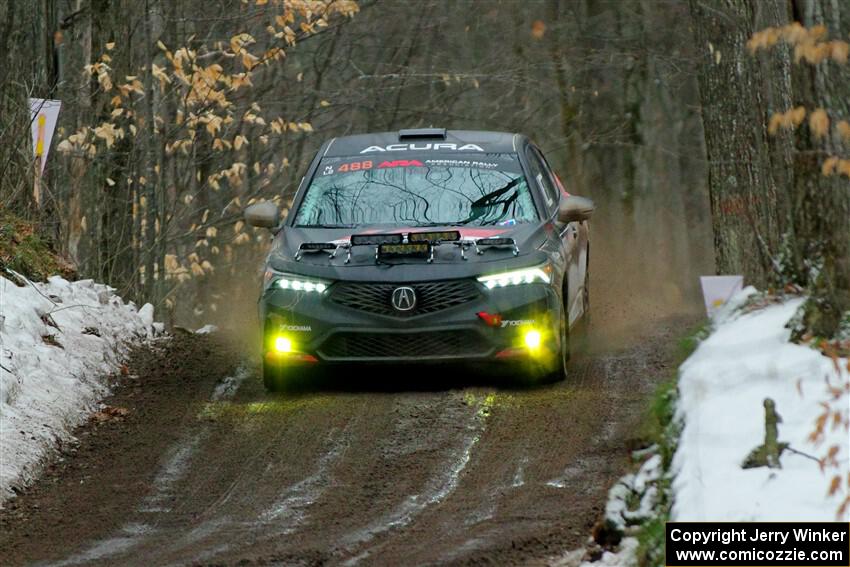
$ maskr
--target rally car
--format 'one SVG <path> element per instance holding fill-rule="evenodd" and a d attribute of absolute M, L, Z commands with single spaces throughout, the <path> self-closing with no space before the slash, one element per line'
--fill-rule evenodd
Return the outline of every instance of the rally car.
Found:
<path fill-rule="evenodd" d="M 588 311 L 589 219 L 595 207 L 590 199 L 568 194 L 538 147 L 522 134 L 425 128 L 339 137 L 325 142 L 314 157 L 293 199 L 289 215 L 282 221 L 278 207 L 270 202 L 255 203 L 244 210 L 247 223 L 270 229 L 275 236 L 265 269 L 259 308 L 263 331 L 263 379 L 268 390 L 283 390 L 291 378 L 309 374 L 312 368 L 365 363 L 437 363 L 469 361 L 513 368 L 525 376 L 554 380 L 565 378 L 570 351 L 570 330 Z"/>

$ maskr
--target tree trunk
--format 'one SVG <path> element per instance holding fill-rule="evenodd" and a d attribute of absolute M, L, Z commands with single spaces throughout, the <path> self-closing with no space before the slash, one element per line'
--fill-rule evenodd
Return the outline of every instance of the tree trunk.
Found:
<path fill-rule="evenodd" d="M 839 135 L 833 129 L 823 137 L 816 137 L 809 128 L 799 128 L 796 137 L 793 220 L 798 269 L 805 275 L 811 294 L 805 310 L 803 325 L 798 334 L 806 332 L 816 336 L 831 337 L 837 332 L 843 315 L 850 311 L 850 182 L 843 176 L 824 176 L 821 172 L 823 161 L 830 156 L 845 156 Z M 793 66 L 794 105 L 801 105 L 809 110 L 826 109 L 832 125 L 839 120 L 850 120 L 850 78 L 846 64 L 843 68 L 831 61 L 825 61 L 813 66 L 803 62 Z M 794 18 L 807 28 L 817 25 L 826 25 L 831 39 L 847 39 L 850 29 L 850 5 L 825 0 L 794 0 L 791 4 Z"/>
<path fill-rule="evenodd" d="M 71 158 L 68 179 L 70 187 L 66 201 L 67 205 L 65 213 L 62 217 L 64 232 L 64 251 L 78 269 L 83 263 L 83 256 L 80 251 L 84 232 L 83 194 L 86 189 L 83 182 L 88 166 L 86 158 L 76 156 Z M 73 68 L 72 60 L 80 68 L 90 63 L 92 55 L 92 13 L 90 0 L 75 0 L 72 13 L 81 15 L 67 31 L 69 48 L 63 51 L 69 61 L 64 67 Z M 91 76 L 85 72 L 68 78 L 72 89 L 76 89 L 79 97 L 74 114 L 73 131 L 91 121 Z"/>
<path fill-rule="evenodd" d="M 778 254 L 782 235 L 787 226 L 787 188 L 791 145 L 784 139 L 771 139 L 767 130 L 768 118 L 774 112 L 791 108 L 787 79 L 749 54 L 745 46 L 753 32 L 764 27 L 786 23 L 787 17 L 778 1 L 754 3 L 747 0 L 726 0 L 709 3 L 691 0 L 691 10 L 700 59 L 698 63 L 701 105 L 709 166 L 709 186 L 717 268 L 718 273 L 743 274 L 748 283 L 764 286 L 775 281 L 773 259 Z"/>
<path fill-rule="evenodd" d="M 841 138 L 834 127 L 821 136 L 804 122 L 791 134 L 781 131 L 769 136 L 767 128 L 771 116 L 802 105 L 809 116 L 817 109 L 825 110 L 832 124 L 850 118 L 850 80 L 845 69 L 829 59 L 813 65 L 803 61 L 791 64 L 788 46 L 780 45 L 753 57 L 744 46 L 755 31 L 796 21 L 808 28 L 824 24 L 832 39 L 845 39 L 850 31 L 850 8 L 829 0 L 776 0 L 754 3 L 744 0 L 728 0 L 711 4 L 690 0 L 698 44 L 703 56 L 699 75 L 709 170 L 709 182 L 718 270 L 722 273 L 743 273 L 749 282 L 759 285 L 792 281 L 806 286 L 811 298 L 804 311 L 803 323 L 794 334 L 798 338 L 806 334 L 827 337 L 837 334 L 843 315 L 850 311 L 850 185 L 845 177 L 824 175 L 820 169 L 829 156 L 843 156 Z M 788 247 L 780 245 L 783 238 L 787 239 Z"/>

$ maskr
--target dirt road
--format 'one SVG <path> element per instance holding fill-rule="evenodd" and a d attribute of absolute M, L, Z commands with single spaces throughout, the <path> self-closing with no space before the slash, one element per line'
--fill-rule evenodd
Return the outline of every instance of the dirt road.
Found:
<path fill-rule="evenodd" d="M 670 373 L 671 346 L 692 320 L 680 318 L 658 324 L 637 343 L 577 357 L 567 382 L 527 389 L 460 371 L 416 374 L 405 368 L 368 378 L 349 373 L 330 378 L 309 391 L 273 396 L 264 392 L 256 370 L 224 337 L 182 336 L 136 354 L 108 405 L 130 410 L 80 428 L 78 444 L 69 448 L 38 484 L 8 504 L 0 515 L 2 563 L 63 565 L 260 564 L 304 564 L 543 563 L 582 543 L 603 506 L 608 488 L 624 470 L 637 418 L 655 381 Z"/>

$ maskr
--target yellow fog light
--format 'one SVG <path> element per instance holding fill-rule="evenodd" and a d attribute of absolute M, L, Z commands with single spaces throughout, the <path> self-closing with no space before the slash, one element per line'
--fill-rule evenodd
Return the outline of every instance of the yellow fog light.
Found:
<path fill-rule="evenodd" d="M 275 338 L 274 347 L 277 352 L 284 353 L 288 353 L 292 352 L 292 341 L 285 337 L 280 336 Z"/>
<path fill-rule="evenodd" d="M 530 330 L 525 333 L 524 337 L 524 341 L 527 348 L 532 349 L 536 349 L 540 347 L 541 343 L 541 335 L 539 331 L 535 330 Z"/>

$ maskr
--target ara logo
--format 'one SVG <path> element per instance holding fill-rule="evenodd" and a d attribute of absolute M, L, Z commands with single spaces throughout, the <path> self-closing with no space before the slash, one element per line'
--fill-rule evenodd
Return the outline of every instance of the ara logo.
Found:
<path fill-rule="evenodd" d="M 380 146 L 370 146 L 361 151 L 360 154 L 375 152 L 400 151 L 417 150 L 423 151 L 430 150 L 474 151 L 481 152 L 485 150 L 476 144 L 466 144 L 459 146 L 454 143 L 424 143 L 420 144 L 414 143 L 409 144 L 391 144 L 384 147 Z"/>
<path fill-rule="evenodd" d="M 417 160 L 396 160 L 392 161 L 384 161 L 377 167 L 380 168 L 408 167 L 424 167 L 423 163 Z"/>

